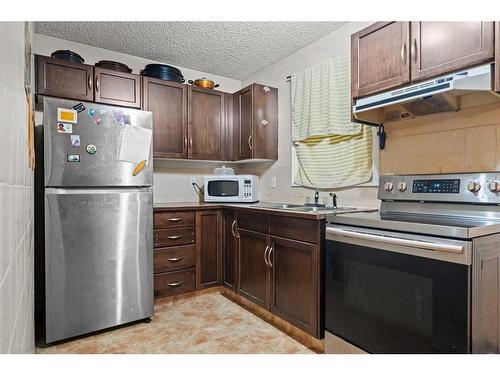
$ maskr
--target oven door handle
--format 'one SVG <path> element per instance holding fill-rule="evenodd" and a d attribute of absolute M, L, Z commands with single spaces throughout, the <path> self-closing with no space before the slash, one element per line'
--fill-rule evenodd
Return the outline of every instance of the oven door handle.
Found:
<path fill-rule="evenodd" d="M 442 244 L 433 242 L 404 239 L 381 235 L 371 234 L 337 228 L 330 228 L 332 227 L 326 229 L 327 232 L 331 234 L 358 239 L 383 243 L 403 246 L 421 249 L 454 253 L 460 254 L 464 252 L 464 246 L 448 244 Z"/>

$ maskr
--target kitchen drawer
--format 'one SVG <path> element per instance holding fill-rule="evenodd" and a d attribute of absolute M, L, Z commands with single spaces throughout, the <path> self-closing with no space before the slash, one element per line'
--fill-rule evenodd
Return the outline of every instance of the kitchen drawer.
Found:
<path fill-rule="evenodd" d="M 184 227 L 168 229 L 164 229 L 154 230 L 154 246 L 157 247 L 175 246 L 179 245 L 192 244 L 195 242 L 195 230 L 193 225 L 188 227 Z"/>
<path fill-rule="evenodd" d="M 154 272 L 156 273 L 193 268 L 195 267 L 195 245 L 187 245 L 183 246 L 179 246 L 163 248 L 158 248 L 154 250 Z"/>
<path fill-rule="evenodd" d="M 162 297 L 172 296 L 188 292 L 191 292 L 195 290 L 195 269 L 189 269 L 189 270 L 169 272 L 162 273 L 154 275 L 154 294 L 155 298 Z"/>
<path fill-rule="evenodd" d="M 165 212 L 154 212 L 154 229 L 161 229 L 177 227 L 186 226 L 190 226 L 194 225 L 195 217 L 194 211 L 169 211 Z"/>
<path fill-rule="evenodd" d="M 318 220 L 297 218 L 292 217 L 276 216 L 271 215 L 270 220 L 270 234 L 276 236 L 312 243 L 318 243 L 318 230 L 319 222 Z"/>
<path fill-rule="evenodd" d="M 250 230 L 262 233 L 269 233 L 269 215 L 265 214 L 245 211 L 238 211 L 237 216 L 237 223 L 239 228 Z"/>

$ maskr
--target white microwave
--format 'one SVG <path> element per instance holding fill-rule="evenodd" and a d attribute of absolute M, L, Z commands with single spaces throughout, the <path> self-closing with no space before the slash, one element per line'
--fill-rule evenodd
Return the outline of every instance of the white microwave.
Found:
<path fill-rule="evenodd" d="M 204 183 L 205 188 L 204 197 L 205 202 L 221 202 L 248 203 L 256 202 L 260 199 L 258 197 L 259 185 L 259 177 L 254 175 L 208 175 L 210 176 L 205 176 Z"/>

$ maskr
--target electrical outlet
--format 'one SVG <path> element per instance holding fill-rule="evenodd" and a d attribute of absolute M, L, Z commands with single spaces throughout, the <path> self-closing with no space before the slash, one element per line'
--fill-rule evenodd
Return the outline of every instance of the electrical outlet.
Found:
<path fill-rule="evenodd" d="M 272 176 L 270 179 L 270 182 L 271 188 L 276 188 L 277 186 L 277 180 L 276 176 Z"/>
<path fill-rule="evenodd" d="M 191 186 L 195 183 L 197 183 L 197 178 L 195 176 L 191 176 L 190 180 L 190 184 Z"/>

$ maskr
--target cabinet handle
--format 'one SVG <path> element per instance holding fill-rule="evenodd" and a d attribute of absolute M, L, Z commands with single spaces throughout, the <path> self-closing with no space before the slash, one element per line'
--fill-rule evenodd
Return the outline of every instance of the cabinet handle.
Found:
<path fill-rule="evenodd" d="M 99 92 L 100 85 L 99 80 L 99 76 L 96 76 L 96 92 Z"/>
<path fill-rule="evenodd" d="M 267 120 L 263 119 L 262 118 L 261 123 L 264 127 L 265 126 L 269 124 L 269 122 Z"/>
<path fill-rule="evenodd" d="M 273 265 L 271 261 L 271 253 L 272 253 L 274 249 L 272 245 L 269 247 L 268 258 L 268 262 L 270 267 L 271 267 L 272 269 Z"/>
<path fill-rule="evenodd" d="M 175 236 L 168 236 L 167 238 L 171 240 L 176 240 L 181 238 L 183 236 L 181 235 L 175 235 L 177 236 L 173 235 Z"/>
<path fill-rule="evenodd" d="M 411 54 L 413 58 L 415 63 L 417 63 L 417 53 L 418 55 L 417 46 L 417 42 L 416 37 L 413 41 L 411 49 Z"/>
<path fill-rule="evenodd" d="M 184 136 L 184 148 L 187 149 L 188 145 L 188 143 L 187 136 Z"/>
<path fill-rule="evenodd" d="M 178 222 L 184 219 L 180 218 L 169 218 L 168 221 L 171 222 Z"/>
<path fill-rule="evenodd" d="M 177 262 L 183 259 L 183 257 L 173 257 L 171 258 L 167 258 L 168 261 L 173 262 Z"/>
<path fill-rule="evenodd" d="M 88 78 L 88 88 L 90 92 L 92 89 L 92 77 L 89 73 Z"/>
<path fill-rule="evenodd" d="M 189 139 L 189 149 L 191 149 L 192 151 L 192 147 L 193 141 L 191 136 Z"/>
<path fill-rule="evenodd" d="M 401 58 L 404 66 L 405 64 L 406 66 L 407 56 L 407 46 L 405 41 L 401 49 Z"/>
<path fill-rule="evenodd" d="M 267 253 L 269 249 L 269 245 L 268 247 L 267 244 L 264 252 L 264 260 L 267 267 L 269 267 L 270 266 L 267 259 Z"/>
<path fill-rule="evenodd" d="M 175 287 L 179 286 L 183 284 L 183 281 L 178 281 L 180 282 L 167 283 L 167 285 L 171 287 Z"/>
<path fill-rule="evenodd" d="M 234 237 L 239 238 L 240 236 L 237 231 L 236 229 L 236 225 L 237 223 L 236 219 L 234 219 L 232 225 L 231 230 Z"/>
<path fill-rule="evenodd" d="M 252 141 L 251 143 L 253 136 L 253 134 L 251 134 L 248 139 L 248 145 L 250 150 L 253 150 Z"/>

